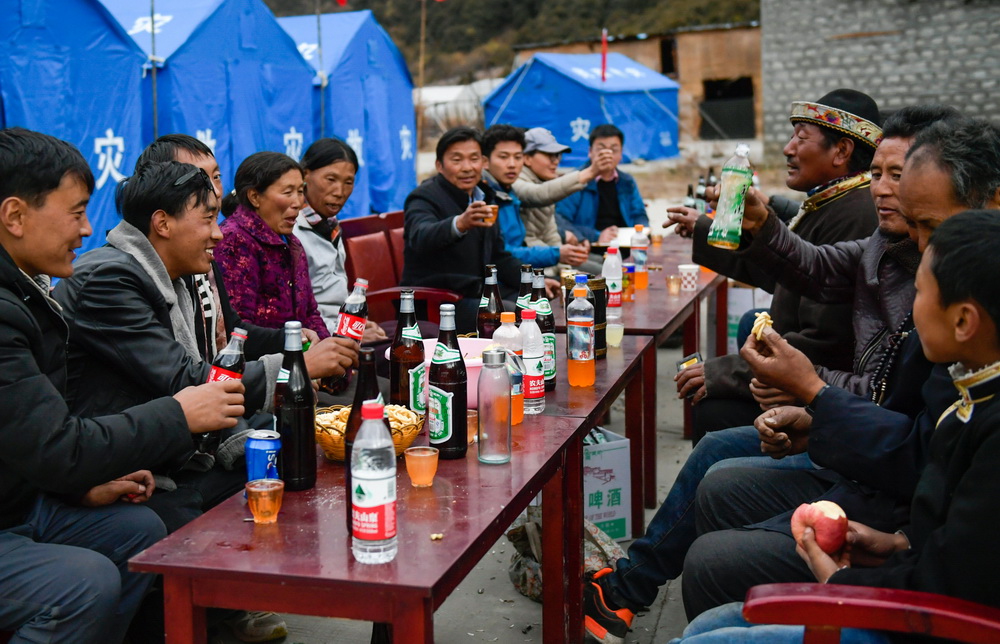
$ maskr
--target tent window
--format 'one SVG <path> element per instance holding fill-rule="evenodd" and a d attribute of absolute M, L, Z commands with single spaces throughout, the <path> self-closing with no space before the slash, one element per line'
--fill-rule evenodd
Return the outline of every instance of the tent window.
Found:
<path fill-rule="evenodd" d="M 749 76 L 731 79 L 707 80 L 703 82 L 704 99 L 698 107 L 702 117 L 698 135 L 703 139 L 716 139 L 752 138 L 756 135 L 755 130 L 754 98 L 753 83 Z"/>
<path fill-rule="evenodd" d="M 660 41 L 660 55 L 661 73 L 665 75 L 671 75 L 676 76 L 676 40 L 672 38 L 662 38 Z"/>

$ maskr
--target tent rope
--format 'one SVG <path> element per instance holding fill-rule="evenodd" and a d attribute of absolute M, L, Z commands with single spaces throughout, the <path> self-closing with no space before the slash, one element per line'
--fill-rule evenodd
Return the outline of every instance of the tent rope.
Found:
<path fill-rule="evenodd" d="M 158 138 L 158 96 L 156 42 L 155 0 L 150 0 L 150 24 L 151 52 L 149 58 L 151 66 L 152 112 L 153 135 L 154 139 Z"/>
<path fill-rule="evenodd" d="M 320 0 L 316 0 L 315 4 L 315 8 L 317 27 L 317 50 L 319 63 L 318 66 L 321 83 L 320 92 L 320 131 L 321 137 L 325 137 L 325 130 L 326 122 L 325 118 L 326 108 L 326 93 L 327 79 L 324 65 L 323 64 L 323 44 L 321 22 Z"/>
<path fill-rule="evenodd" d="M 500 108 L 494 116 L 489 125 L 495 125 L 505 110 L 511 99 L 516 93 L 518 88 L 523 80 L 526 76 L 534 62 L 534 57 L 532 57 L 527 64 L 523 72 L 517 80 L 514 86 L 508 94 Z"/>
<path fill-rule="evenodd" d="M 684 130 L 687 134 L 693 138 L 699 138 L 681 123 L 676 115 L 652 95 L 648 90 L 644 90 L 648 97 L 664 111 L 673 118 L 680 128 Z M 721 135 L 726 139 L 727 135 L 716 122 L 699 107 L 698 111 L 707 123 Z"/>

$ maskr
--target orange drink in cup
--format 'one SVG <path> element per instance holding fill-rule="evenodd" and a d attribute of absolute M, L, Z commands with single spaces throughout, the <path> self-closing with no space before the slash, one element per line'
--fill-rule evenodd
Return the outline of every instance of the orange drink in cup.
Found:
<path fill-rule="evenodd" d="M 487 207 L 490 211 L 490 215 L 485 218 L 484 222 L 492 226 L 495 223 L 498 216 L 499 206 L 494 204 L 488 204 Z"/>
<path fill-rule="evenodd" d="M 411 479 L 411 486 L 416 487 L 428 487 L 432 486 L 438 463 L 438 448 L 422 446 L 420 447 L 410 447 L 404 451 L 407 472 Z"/>
<path fill-rule="evenodd" d="M 249 482 L 245 486 L 249 508 L 256 524 L 268 524 L 275 523 L 282 504 L 284 482 L 279 479 L 260 479 Z"/>

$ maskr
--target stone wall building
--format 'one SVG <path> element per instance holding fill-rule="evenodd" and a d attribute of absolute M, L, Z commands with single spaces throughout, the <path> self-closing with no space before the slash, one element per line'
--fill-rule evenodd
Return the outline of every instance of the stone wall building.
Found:
<path fill-rule="evenodd" d="M 986 117 L 1000 122 L 1000 4 L 995 0 L 846 0 L 761 0 L 762 50 L 765 156 L 774 163 L 792 130 L 787 120 L 790 103 L 796 100 L 815 100 L 837 87 L 849 87 L 869 93 L 885 111 L 916 103 L 941 102 L 953 105 L 969 116 Z"/>

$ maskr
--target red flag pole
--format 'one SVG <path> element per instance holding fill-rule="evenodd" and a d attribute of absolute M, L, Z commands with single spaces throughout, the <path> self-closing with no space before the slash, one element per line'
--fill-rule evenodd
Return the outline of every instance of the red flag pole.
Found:
<path fill-rule="evenodd" d="M 601 44 L 601 75 L 602 83 L 606 81 L 608 46 L 608 33 L 606 28 L 602 29 Z"/>

